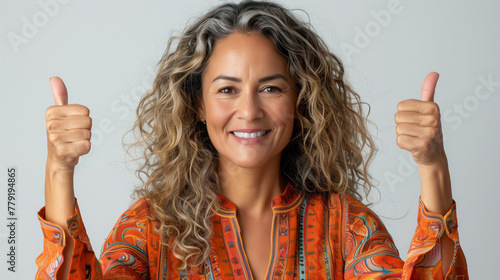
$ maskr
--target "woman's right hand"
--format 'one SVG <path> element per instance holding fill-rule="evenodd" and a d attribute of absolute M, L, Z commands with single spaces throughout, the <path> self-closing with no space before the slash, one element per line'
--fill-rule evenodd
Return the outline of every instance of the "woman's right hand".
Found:
<path fill-rule="evenodd" d="M 89 115 L 89 109 L 84 106 L 76 104 L 68 105 L 68 97 L 67 90 L 62 80 L 58 77 L 52 77 L 50 80 L 52 88 L 55 105 L 48 108 L 46 112 L 47 144 L 48 153 L 47 164 L 47 168 L 54 170 L 71 172 L 79 161 L 79 157 L 88 153 L 91 148 L 90 137 L 91 139 L 91 127 L 92 121 Z"/>

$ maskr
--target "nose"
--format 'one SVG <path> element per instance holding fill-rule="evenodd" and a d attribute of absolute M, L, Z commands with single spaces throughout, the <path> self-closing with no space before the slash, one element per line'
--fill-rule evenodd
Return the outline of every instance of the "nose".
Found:
<path fill-rule="evenodd" d="M 238 118 L 250 121 L 263 117 L 264 113 L 262 109 L 262 103 L 259 97 L 259 94 L 256 89 L 254 90 L 245 90 L 240 96 L 238 102 L 238 106 L 236 115 Z"/>

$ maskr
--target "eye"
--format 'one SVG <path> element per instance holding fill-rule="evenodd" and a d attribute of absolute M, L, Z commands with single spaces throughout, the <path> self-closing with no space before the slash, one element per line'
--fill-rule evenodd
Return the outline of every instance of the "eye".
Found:
<path fill-rule="evenodd" d="M 224 87 L 226 88 L 222 88 L 217 91 L 220 93 L 227 94 L 231 94 L 236 92 L 236 90 L 234 88 L 230 87 Z"/>
<path fill-rule="evenodd" d="M 274 86 L 269 86 L 267 88 L 266 86 L 263 90 L 264 92 L 275 93 L 279 93 L 283 91 L 279 88 Z"/>

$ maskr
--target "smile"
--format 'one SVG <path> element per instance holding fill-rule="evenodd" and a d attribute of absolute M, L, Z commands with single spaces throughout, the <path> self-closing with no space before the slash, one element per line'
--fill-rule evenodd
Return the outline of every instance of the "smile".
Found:
<path fill-rule="evenodd" d="M 270 131 L 261 131 L 257 132 L 248 133 L 244 132 L 231 132 L 236 136 L 242 138 L 254 138 L 263 136 L 269 132 Z"/>

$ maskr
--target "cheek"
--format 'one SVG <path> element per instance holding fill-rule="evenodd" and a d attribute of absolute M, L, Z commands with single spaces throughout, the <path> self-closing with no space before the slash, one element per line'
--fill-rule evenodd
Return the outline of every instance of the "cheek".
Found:
<path fill-rule="evenodd" d="M 291 102 L 287 103 L 286 110 L 285 108 L 283 116 L 283 120 L 286 125 L 285 132 L 286 136 L 289 140 L 292 136 L 294 128 L 295 118 L 296 109 L 295 108 L 295 100 Z"/>
<path fill-rule="evenodd" d="M 205 103 L 206 121 L 207 129 L 210 139 L 215 146 L 226 134 L 226 128 L 231 116 L 230 109 L 224 102 L 209 102 L 211 101 Z"/>
<path fill-rule="evenodd" d="M 212 102 L 206 105 L 209 105 L 207 106 L 206 107 L 206 111 L 207 121 L 209 121 L 215 125 L 220 125 L 226 122 L 230 116 L 230 107 L 222 102 Z"/>
<path fill-rule="evenodd" d="M 293 124 L 295 117 L 295 107 L 294 103 L 290 102 L 282 102 L 284 103 L 280 104 L 274 108 L 274 112 L 278 112 L 278 114 L 276 114 L 276 120 L 280 122 L 282 125 L 286 125 L 288 129 L 289 124 L 293 126 Z"/>

